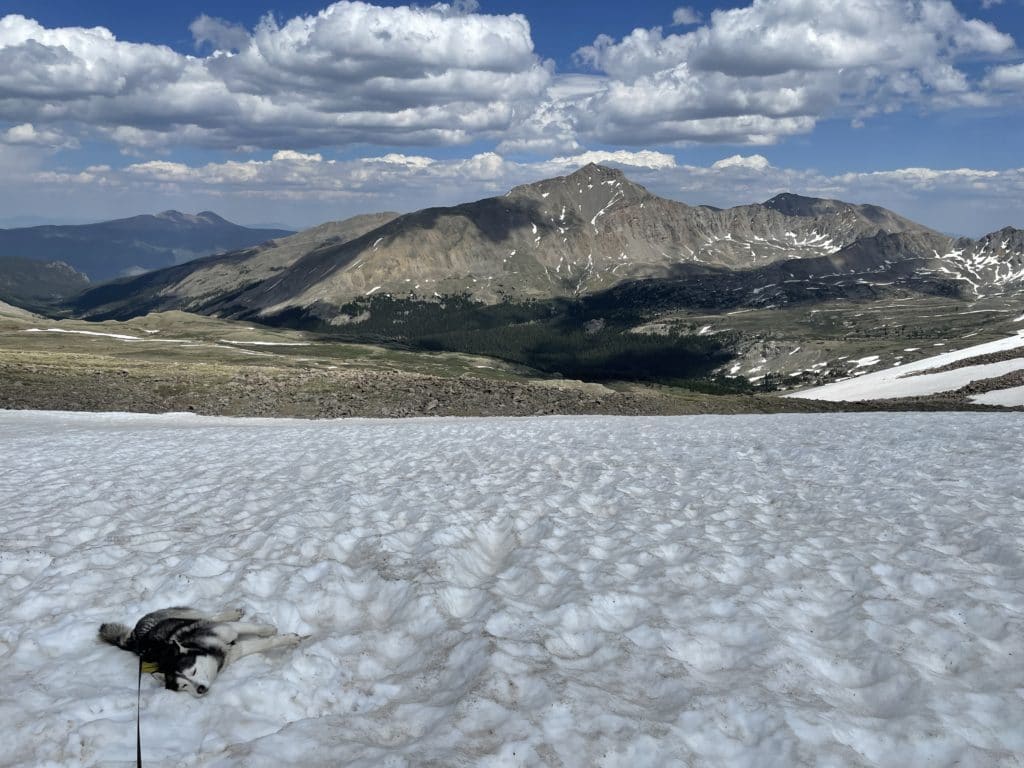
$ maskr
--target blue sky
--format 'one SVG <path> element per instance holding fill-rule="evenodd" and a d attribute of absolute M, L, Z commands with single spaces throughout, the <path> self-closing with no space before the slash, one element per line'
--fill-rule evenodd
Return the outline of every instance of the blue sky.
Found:
<path fill-rule="evenodd" d="M 758 201 L 784 190 L 883 205 L 944 231 L 978 235 L 1005 225 L 1024 226 L 1024 0 L 949 2 L 945 0 L 769 0 L 727 4 L 665 2 L 607 3 L 470 0 L 441 4 L 284 1 L 268 4 L 214 0 L 142 8 L 136 2 L 0 1 L 0 223 L 94 220 L 170 208 L 214 210 L 242 223 L 278 223 L 298 227 L 372 210 L 407 210 L 500 193 L 518 183 L 569 172 L 589 159 L 618 165 L 653 192 L 694 204 L 732 205 Z"/>

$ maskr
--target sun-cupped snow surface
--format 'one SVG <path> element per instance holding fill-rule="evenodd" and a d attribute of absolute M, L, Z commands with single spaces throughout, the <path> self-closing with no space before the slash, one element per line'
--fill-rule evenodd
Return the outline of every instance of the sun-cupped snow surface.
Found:
<path fill-rule="evenodd" d="M 837 401 L 858 401 L 904 397 L 925 396 L 956 390 L 974 381 L 997 377 L 1024 369 L 1024 349 L 1019 357 L 999 362 L 964 366 L 946 371 L 931 373 L 927 372 L 970 358 L 1011 350 L 1024 348 L 1024 328 L 1013 336 L 926 358 L 911 363 L 861 375 L 785 395 L 784 397 Z M 1020 405 L 1012 395 L 1005 395 L 997 400 L 994 394 L 986 401 L 990 404 L 1009 405 Z"/>
<path fill-rule="evenodd" d="M 213 609 L 239 605 L 251 619 L 309 636 L 298 648 L 247 657 L 225 670 L 202 700 L 164 690 L 147 676 L 142 691 L 143 762 L 147 765 L 258 766 L 1015 766 L 1024 754 L 1024 513 L 1019 466 L 1024 418 L 1008 414 L 870 414 L 654 418 L 583 418 L 304 422 L 0 411 L 0 699 L 5 765 L 131 765 L 134 757 L 136 659 L 95 639 L 100 621 L 134 622 L 149 610 L 183 603 Z"/>

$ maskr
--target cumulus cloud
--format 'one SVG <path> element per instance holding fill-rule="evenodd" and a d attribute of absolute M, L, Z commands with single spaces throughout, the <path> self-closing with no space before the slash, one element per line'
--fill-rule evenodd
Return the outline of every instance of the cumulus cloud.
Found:
<path fill-rule="evenodd" d="M 630 178 L 662 196 L 690 203 L 725 207 L 763 201 L 783 191 L 879 204 L 936 229 L 979 235 L 1008 224 L 1024 227 L 1018 202 L 1024 195 L 1024 169 L 923 168 L 911 167 L 869 172 L 822 173 L 813 169 L 778 167 L 762 154 L 727 155 L 708 165 L 680 163 L 673 155 L 649 150 L 590 151 L 527 162 L 512 160 L 489 151 L 465 159 L 391 153 L 369 158 L 335 160 L 293 150 L 279 150 L 266 159 L 235 160 L 194 165 L 166 160 L 135 162 L 120 168 L 93 166 L 82 171 L 44 171 L 26 165 L 0 179 L 0 200 L 22 201 L 26 188 L 51 199 L 62 195 L 83 211 L 109 199 L 108 210 L 120 216 L 127 207 L 140 211 L 202 206 L 245 220 L 280 220 L 290 210 L 310 224 L 376 210 L 414 210 L 429 206 L 456 204 L 481 197 L 500 195 L 517 185 L 568 173 L 590 162 L 621 166 Z"/>
<path fill-rule="evenodd" d="M 0 142 L 9 145 L 16 145 L 42 147 L 54 149 L 65 149 L 78 147 L 78 142 L 73 138 L 67 137 L 57 130 L 43 129 L 37 129 L 32 123 L 25 123 L 13 126 L 0 134 Z"/>
<path fill-rule="evenodd" d="M 288 161 L 302 163 L 318 163 L 323 161 L 322 155 L 318 153 L 303 153 L 292 150 L 279 150 L 273 154 L 272 160 L 282 162 Z"/>
<path fill-rule="evenodd" d="M 504 135 L 503 139 L 496 148 L 500 153 L 525 153 L 541 155 L 557 152 L 570 152 L 581 148 L 576 137 L 577 129 L 576 108 L 570 100 L 544 102 L 537 105 L 532 112 L 516 121 Z"/>
<path fill-rule="evenodd" d="M 1007 54 L 1014 41 L 988 23 L 966 17 L 947 0 L 755 0 L 746 7 L 714 12 L 702 27 L 699 14 L 687 5 L 676 8 L 672 24 L 692 30 L 637 29 L 619 41 L 604 35 L 575 54 L 594 74 L 559 74 L 535 52 L 529 22 L 522 14 L 483 15 L 476 0 L 384 7 L 359 0 L 340 0 L 315 13 L 279 21 L 269 14 L 253 29 L 203 14 L 189 26 L 201 56 L 185 56 L 165 46 L 123 42 L 105 28 L 48 28 L 21 15 L 0 18 L 0 111 L 10 124 L 90 138 L 105 137 L 134 153 L 183 145 L 225 149 L 290 147 L 297 151 L 365 144 L 389 147 L 436 146 L 489 142 L 500 155 L 568 155 L 594 144 L 640 146 L 714 142 L 762 146 L 812 130 L 821 118 L 844 116 L 856 122 L 912 104 L 932 108 L 993 105 L 1021 86 L 1019 65 L 999 65 L 978 81 L 961 62 Z"/>
<path fill-rule="evenodd" d="M 203 15 L 190 26 L 197 44 L 210 44 L 216 50 L 206 57 L 183 56 L 164 46 L 119 42 L 107 28 L 47 28 L 20 15 L 0 19 L 0 113 L 19 123 L 64 121 L 138 148 L 184 143 L 220 148 L 293 146 L 303 148 L 359 143 L 444 145 L 497 136 L 540 101 L 551 78 L 550 68 L 534 53 L 529 24 L 522 15 L 479 15 L 473 2 L 416 6 L 381 7 L 358 1 L 342 0 L 313 15 L 293 18 L 281 24 L 268 15 L 251 33 L 238 25 Z"/>
<path fill-rule="evenodd" d="M 105 165 L 86 169 L 93 176 L 105 175 L 110 183 L 176 183 L 219 188 L 247 195 L 271 198 L 301 193 L 312 200 L 326 193 L 344 196 L 368 196 L 395 195 L 400 188 L 426 189 L 441 180 L 458 181 L 464 195 L 454 202 L 462 202 L 483 184 L 490 189 L 503 189 L 571 171 L 592 162 L 624 167 L 629 175 L 670 197 L 687 197 L 700 192 L 706 198 L 693 201 L 732 205 L 767 198 L 783 190 L 822 196 L 858 196 L 869 190 L 900 190 L 907 193 L 922 191 L 980 189 L 979 182 L 1004 192 L 1024 190 L 1024 168 L 1007 170 L 906 168 L 868 172 L 849 172 L 829 175 L 810 169 L 789 169 L 774 166 L 763 154 L 730 155 L 705 166 L 679 163 L 674 155 L 650 150 L 591 151 L 530 162 L 516 162 L 490 151 L 464 158 L 439 158 L 391 153 L 382 156 L 345 160 L 324 159 L 321 155 L 279 149 L 266 160 L 253 159 L 194 165 L 164 160 L 137 161 L 117 170 Z M 438 204 L 438 199 L 417 197 L 421 205 Z"/>
<path fill-rule="evenodd" d="M 411 207 L 463 202 L 476 196 L 499 194 L 513 186 L 565 173 L 592 162 L 612 164 L 635 170 L 668 170 L 676 167 L 675 156 L 655 151 L 593 151 L 532 162 L 514 162 L 495 152 L 482 152 L 467 158 L 436 158 L 396 153 L 349 160 L 324 159 L 321 155 L 279 149 L 268 158 L 192 165 L 163 159 L 138 162 L 101 174 L 108 184 L 146 189 L 172 190 L 192 195 L 210 193 L 276 200 L 291 199 L 321 200 L 325 199 L 379 201 L 378 208 L 396 208 L 401 200 Z M 86 180 L 74 174 L 35 174 L 36 181 L 75 183 Z"/>
<path fill-rule="evenodd" d="M 185 163 L 157 160 L 130 164 L 114 174 L 123 181 L 144 185 L 170 183 L 198 190 L 214 188 L 221 192 L 273 199 L 302 197 L 313 200 L 326 196 L 337 198 L 375 197 L 387 190 L 394 195 L 400 187 L 422 189 L 443 180 L 460 180 L 470 185 L 495 182 L 507 173 L 506 160 L 495 153 L 480 153 L 467 158 L 440 160 L 423 156 L 390 153 L 382 156 L 340 161 L 291 150 L 278 150 L 267 160 L 230 161 L 191 166 Z"/>
<path fill-rule="evenodd" d="M 243 25 L 232 23 L 222 19 L 202 14 L 190 24 L 189 28 L 198 49 L 205 44 L 210 44 L 215 50 L 228 52 L 241 50 L 249 46 L 251 39 L 249 33 Z"/>
<path fill-rule="evenodd" d="M 842 3 L 795 0 L 759 0 L 749 7 L 714 14 L 713 23 L 699 32 L 693 48 L 697 67 L 739 76 L 774 74 L 791 71 L 814 71 L 874 67 L 890 72 L 915 71 L 924 74 L 933 66 L 972 53 L 996 54 L 1013 48 L 1013 39 L 984 22 L 965 19 L 950 2 L 943 0 L 922 0 L 912 3 L 889 0 L 852 0 Z"/>
<path fill-rule="evenodd" d="M 389 153 L 383 156 L 363 158 L 362 162 L 368 164 L 376 164 L 381 163 L 387 165 L 394 165 L 403 166 L 407 168 L 422 169 L 434 164 L 436 160 L 425 156 L 407 155 L 399 153 Z"/>
<path fill-rule="evenodd" d="M 559 74 L 535 52 L 529 22 L 522 14 L 483 15 L 476 0 L 384 7 L 357 0 L 340 0 L 316 13 L 280 20 L 268 15 L 254 29 L 202 14 L 189 26 L 199 53 L 189 57 L 164 46 L 121 42 L 107 28 L 49 28 L 17 14 L 0 19 L 0 146 L 33 147 L 43 156 L 82 140 L 106 139 L 145 161 L 111 172 L 84 172 L 114 185 L 155 184 L 258 196 L 308 199 L 302 185 L 330 200 L 387 194 L 387 184 L 402 182 L 412 195 L 438 188 L 457 196 L 459 183 L 480 194 L 591 158 L 651 172 L 683 173 L 672 156 L 645 148 L 721 143 L 762 147 L 812 131 L 821 119 L 842 116 L 857 123 L 907 106 L 934 109 L 1011 103 L 1024 88 L 1024 64 L 1008 63 L 1014 40 L 988 23 L 967 17 L 946 0 L 754 0 L 747 6 L 714 12 L 704 22 L 688 5 L 676 8 L 672 29 L 637 29 L 620 40 L 602 35 L 575 55 L 590 73 Z M 784 176 L 760 154 L 745 153 L 692 172 L 697 180 L 728 178 L 745 190 L 762 189 Z M 267 149 L 271 159 L 224 162 L 195 167 L 163 160 L 176 145 L 223 149 L 250 156 Z M 322 147 L 380 146 L 379 156 L 358 161 L 326 161 Z M 471 144 L 475 155 L 454 161 L 430 158 L 430 147 Z M 596 155 L 587 147 L 625 147 Z"/>
<path fill-rule="evenodd" d="M 673 13 L 673 26 L 686 26 L 698 24 L 702 18 L 700 13 L 690 7 L 679 7 Z"/>
<path fill-rule="evenodd" d="M 999 66 L 992 69 L 986 76 L 985 81 L 988 87 L 1000 90 L 1024 90 L 1024 63 L 1014 65 Z"/>
<path fill-rule="evenodd" d="M 672 155 L 660 152 L 647 150 L 638 151 L 616 150 L 618 151 L 590 151 L 571 156 L 555 157 L 550 161 L 551 165 L 577 168 L 592 163 L 622 165 L 638 168 L 663 169 L 676 167 L 676 158 Z"/>
<path fill-rule="evenodd" d="M 584 138 L 622 142 L 630 135 L 636 143 L 707 141 L 769 144 L 782 137 L 811 130 L 820 118 L 842 115 L 859 119 L 912 104 L 936 108 L 990 104 L 984 83 L 972 82 L 958 62 L 1004 54 L 1013 49 L 1014 40 L 986 22 L 966 18 L 947 0 L 850 0 L 841 4 L 828 0 L 755 0 L 750 6 L 714 12 L 708 24 L 690 32 L 665 35 L 661 28 L 637 29 L 619 41 L 603 35 L 576 53 L 577 61 L 604 73 L 609 78 L 603 91 L 586 98 L 578 131 Z"/>
<path fill-rule="evenodd" d="M 762 172 L 767 171 L 771 166 L 768 160 L 764 156 L 757 154 L 748 156 L 744 156 L 737 154 L 717 161 L 711 165 L 712 170 L 722 170 L 732 168 L 739 168 L 753 171 Z"/>
<path fill-rule="evenodd" d="M 518 111 L 525 111 L 540 99 L 551 75 L 534 53 L 528 22 L 521 16 L 482 16 L 469 12 L 472 6 L 380 7 L 360 2 L 338 2 L 313 16 L 294 18 L 281 25 L 268 15 L 255 29 L 250 45 L 235 56 L 215 56 L 206 61 L 207 70 L 226 86 L 238 103 L 248 105 L 248 125 L 257 145 L 266 146 L 283 142 L 284 130 L 299 130 L 299 140 L 310 146 L 364 142 L 389 145 L 433 145 L 462 143 L 507 131 Z"/>
<path fill-rule="evenodd" d="M 464 15 L 474 13 L 479 10 L 479 4 L 478 0 L 454 0 L 449 4 L 435 6 L 435 10 L 447 15 Z"/>
<path fill-rule="evenodd" d="M 9 115 L 20 110 L 45 112 L 48 106 L 52 112 L 61 113 L 67 103 L 92 97 L 112 97 L 129 92 L 150 82 L 162 82 L 179 74 L 183 58 L 166 47 L 118 42 L 109 30 L 102 28 L 69 28 L 47 29 L 35 21 L 19 15 L 0 17 L 0 104 L 4 105 L 3 114 Z"/>

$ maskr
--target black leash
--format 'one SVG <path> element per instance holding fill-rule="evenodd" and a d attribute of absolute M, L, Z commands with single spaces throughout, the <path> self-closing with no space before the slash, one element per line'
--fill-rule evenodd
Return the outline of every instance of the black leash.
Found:
<path fill-rule="evenodd" d="M 142 768 L 141 739 L 141 682 L 143 670 L 143 660 L 140 654 L 139 660 L 138 679 L 137 702 L 137 751 L 137 768 Z"/>

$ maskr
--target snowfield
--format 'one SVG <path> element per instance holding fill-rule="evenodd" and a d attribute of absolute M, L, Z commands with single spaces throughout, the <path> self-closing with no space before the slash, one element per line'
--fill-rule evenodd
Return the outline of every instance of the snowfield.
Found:
<path fill-rule="evenodd" d="M 296 649 L 247 657 L 225 671 L 204 699 L 168 692 L 147 676 L 142 693 L 143 759 L 146 766 L 833 766 L 1018 766 L 1024 764 L 1024 508 L 1020 463 L 1024 418 L 1015 414 L 869 414 L 651 418 L 579 418 L 305 422 L 138 415 L 0 412 L 0 717 L 5 735 L 0 763 L 13 766 L 134 765 L 136 657 L 96 641 L 100 621 L 134 622 L 149 610 L 176 604 L 244 607 L 250 618 L 310 636 Z"/>
<path fill-rule="evenodd" d="M 859 375 L 816 387 L 788 394 L 783 397 L 812 399 L 830 401 L 859 401 L 903 397 L 926 396 L 956 390 L 975 381 L 998 377 L 1024 369 L 1024 328 L 1013 336 L 933 356 L 903 365 Z M 1024 387 L 1009 387 L 970 397 L 973 402 L 1011 407 L 1024 406 Z M 977 364 L 940 372 L 928 372 L 967 359 L 1016 349 L 1022 349 L 1020 357 L 996 363 Z M 863 360 L 874 362 L 879 361 L 876 356 Z"/>

